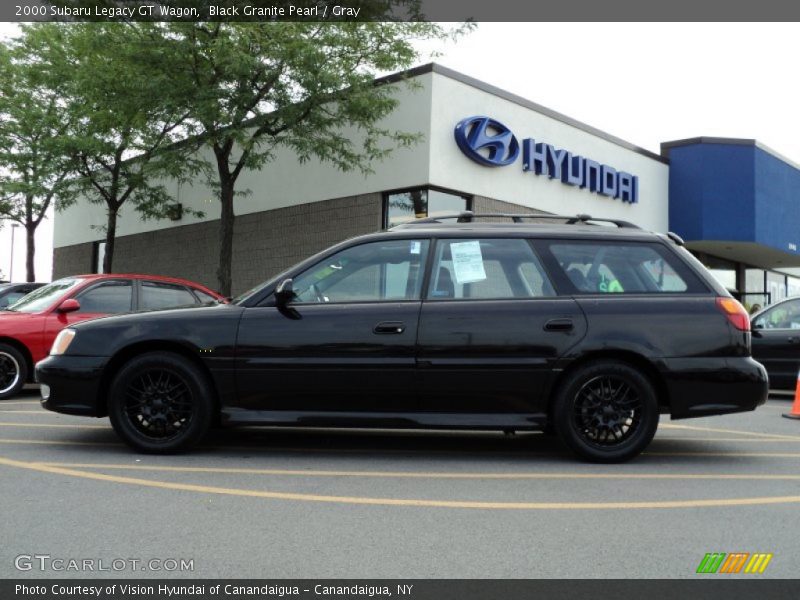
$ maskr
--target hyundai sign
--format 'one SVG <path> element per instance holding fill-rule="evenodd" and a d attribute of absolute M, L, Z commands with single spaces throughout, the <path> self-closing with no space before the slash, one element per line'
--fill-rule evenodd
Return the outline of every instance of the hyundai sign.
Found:
<path fill-rule="evenodd" d="M 593 192 L 629 203 L 638 203 L 638 177 L 610 166 L 526 137 L 522 142 L 523 170 L 558 179 L 564 184 L 587 189 Z M 484 116 L 474 116 L 463 119 L 456 125 L 454 133 L 457 145 L 468 158 L 484 166 L 495 167 L 507 166 L 515 162 L 520 154 L 520 143 L 510 130 L 500 122 Z"/>

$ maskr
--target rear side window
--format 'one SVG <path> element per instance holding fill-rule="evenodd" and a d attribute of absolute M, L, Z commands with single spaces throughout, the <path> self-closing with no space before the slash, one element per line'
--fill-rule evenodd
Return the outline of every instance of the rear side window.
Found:
<path fill-rule="evenodd" d="M 141 295 L 140 308 L 145 309 L 161 309 L 182 306 L 197 304 L 197 301 L 188 289 L 178 285 L 160 282 L 150 281 L 142 281 L 141 286 Z"/>
<path fill-rule="evenodd" d="M 590 294 L 637 293 L 703 293 L 708 291 L 695 275 L 676 257 L 660 244 L 611 241 L 607 242 L 550 242 L 549 249 L 561 269 L 577 292 Z"/>
<path fill-rule="evenodd" d="M 446 239 L 438 242 L 427 296 L 429 300 L 500 299 L 533 298 L 556 295 L 539 260 L 526 240 L 520 239 Z"/>
<path fill-rule="evenodd" d="M 0 308 L 4 308 L 14 303 L 25 296 L 29 292 L 21 291 L 15 291 L 9 293 L 4 296 L 0 297 Z"/>
<path fill-rule="evenodd" d="M 132 310 L 132 285 L 130 280 L 109 280 L 98 284 L 76 297 L 80 304 L 80 313 L 91 313 L 112 314 L 126 312 Z"/>

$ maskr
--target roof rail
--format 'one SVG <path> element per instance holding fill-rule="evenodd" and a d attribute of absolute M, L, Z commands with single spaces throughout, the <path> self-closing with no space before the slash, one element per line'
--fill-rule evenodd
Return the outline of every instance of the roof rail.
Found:
<path fill-rule="evenodd" d="M 568 224 L 596 222 L 605 222 L 614 224 L 619 228 L 641 229 L 636 225 L 624 220 L 596 218 L 586 214 L 580 214 L 572 216 L 530 213 L 517 214 L 511 213 L 475 213 L 471 211 L 462 211 L 462 212 L 418 219 L 403 224 L 398 227 L 421 224 L 432 223 L 440 223 L 444 220 L 449 219 L 456 219 L 458 223 L 468 223 L 479 218 L 510 218 L 515 223 L 521 223 L 525 219 L 544 219 L 563 220 Z"/>

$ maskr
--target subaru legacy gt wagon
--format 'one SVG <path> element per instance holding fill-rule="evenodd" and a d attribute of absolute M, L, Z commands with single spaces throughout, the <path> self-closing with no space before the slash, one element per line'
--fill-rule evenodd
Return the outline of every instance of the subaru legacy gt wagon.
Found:
<path fill-rule="evenodd" d="M 768 386 L 764 367 L 752 359 L 748 314 L 683 246 L 679 237 L 646 232 L 627 222 L 577 217 L 545 217 L 526 215 L 466 214 L 424 219 L 340 243 L 308 259 L 227 304 L 113 316 L 73 325 L 63 330 L 36 369 L 44 408 L 73 415 L 108 416 L 119 437 L 138 451 L 153 453 L 181 452 L 199 441 L 213 424 L 242 425 L 503 430 L 543 430 L 556 433 L 581 459 L 598 462 L 624 461 L 639 454 L 654 437 L 661 412 L 678 419 L 753 410 L 766 401 Z"/>

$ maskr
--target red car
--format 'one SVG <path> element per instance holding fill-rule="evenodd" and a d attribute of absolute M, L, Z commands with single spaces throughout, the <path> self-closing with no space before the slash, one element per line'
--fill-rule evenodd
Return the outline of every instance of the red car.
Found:
<path fill-rule="evenodd" d="M 65 327 L 76 322 L 107 315 L 139 310 L 160 309 L 226 300 L 217 293 L 197 283 L 175 278 L 134 274 L 94 274 L 69 277 L 55 281 L 30 293 L 12 305 L 0 311 L 0 400 L 13 396 L 28 382 L 32 381 L 35 363 L 46 357 L 57 334 Z"/>

